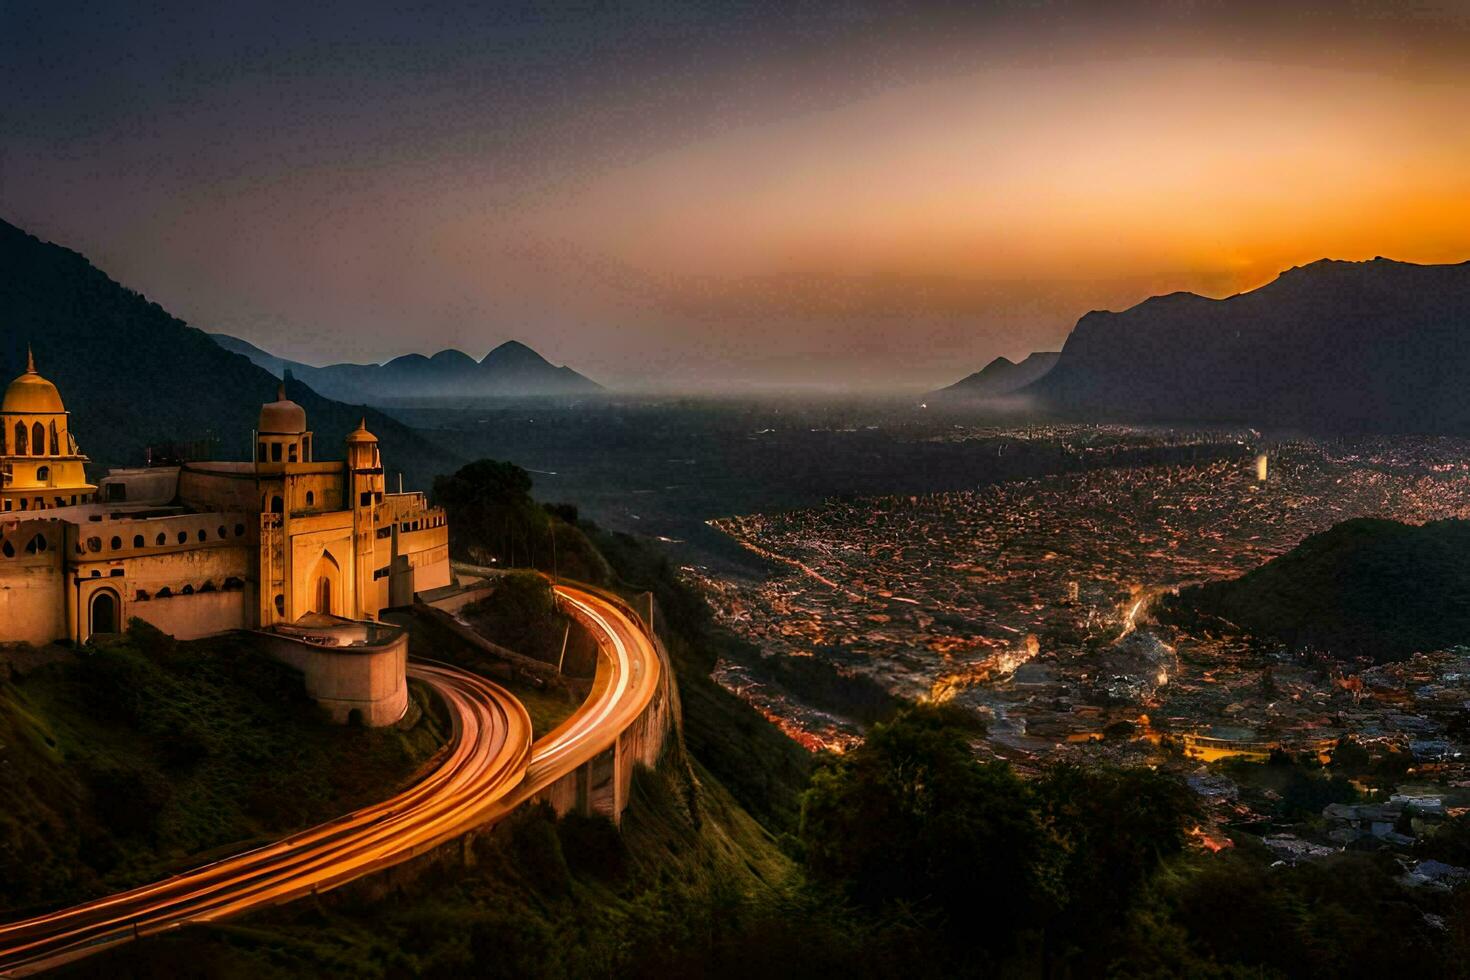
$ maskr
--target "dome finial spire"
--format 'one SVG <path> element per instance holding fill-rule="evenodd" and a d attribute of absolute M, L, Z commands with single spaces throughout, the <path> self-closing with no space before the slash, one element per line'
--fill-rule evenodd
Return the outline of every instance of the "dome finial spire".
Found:
<path fill-rule="evenodd" d="M 277 401 L 286 401 L 287 399 L 286 386 L 284 380 L 278 384 Z"/>
<path fill-rule="evenodd" d="M 32 346 L 29 342 L 27 345 L 27 358 L 28 360 L 27 373 L 37 373 L 34 358 Z"/>

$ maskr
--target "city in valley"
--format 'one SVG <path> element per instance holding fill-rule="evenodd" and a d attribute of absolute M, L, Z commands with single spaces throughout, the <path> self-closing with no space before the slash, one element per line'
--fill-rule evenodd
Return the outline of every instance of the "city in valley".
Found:
<path fill-rule="evenodd" d="M 1160 978 L 1354 980 L 1470 974 L 1470 0 L 791 3 L 5 2 L 0 18 L 0 975 L 376 980 Z"/>
<path fill-rule="evenodd" d="M 808 510 L 726 517 L 710 522 L 771 566 L 769 577 L 737 577 L 686 566 L 725 624 L 761 651 L 755 661 L 723 660 L 718 678 L 807 745 L 840 751 L 860 741 L 862 727 L 833 704 L 812 705 L 772 680 L 761 659 L 813 658 L 841 677 L 866 677 L 899 698 L 960 704 L 986 721 L 982 753 L 1029 768 L 1062 759 L 1128 762 L 1177 770 L 1215 803 L 1222 822 L 1270 821 L 1271 800 L 1210 771 L 1214 761 L 1265 759 L 1273 750 L 1327 757 L 1341 738 L 1404 761 L 1402 784 L 1377 794 L 1376 803 L 1442 816 L 1470 805 L 1470 733 L 1461 719 L 1470 697 L 1470 646 L 1420 652 L 1400 663 L 1347 662 L 1251 637 L 1225 623 L 1195 630 L 1154 620 L 1155 602 L 1183 585 L 1241 575 L 1342 521 L 1376 516 L 1414 523 L 1470 516 L 1470 441 L 1450 438 L 1267 439 L 1257 432 L 1221 431 L 1208 438 L 1158 430 L 1123 432 L 1078 428 L 983 433 L 990 447 L 998 436 L 1153 449 L 1198 443 L 1212 447 L 1210 456 L 1185 463 L 1108 466 L 952 493 L 830 501 Z"/>

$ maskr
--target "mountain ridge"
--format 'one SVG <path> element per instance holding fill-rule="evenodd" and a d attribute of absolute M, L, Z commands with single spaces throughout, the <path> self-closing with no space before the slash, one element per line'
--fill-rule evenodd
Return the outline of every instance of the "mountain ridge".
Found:
<path fill-rule="evenodd" d="M 453 347 L 428 355 L 417 352 L 400 355 L 381 363 L 336 363 L 318 367 L 274 355 L 240 338 L 217 332 L 210 337 L 223 348 L 243 355 L 280 378 L 287 372 L 329 397 L 368 402 L 433 397 L 488 397 L 493 398 L 564 397 L 595 394 L 606 389 L 565 365 L 555 366 L 528 345 L 513 339 L 494 347 L 479 360 Z"/>
<path fill-rule="evenodd" d="M 934 397 L 949 399 L 961 398 L 979 400 L 999 397 L 1012 394 L 1042 378 L 1055 366 L 1060 352 L 1033 352 L 1019 362 L 1014 362 L 1003 356 L 995 357 L 981 370 L 932 393 Z"/>
<path fill-rule="evenodd" d="M 1462 379 L 1470 375 L 1470 262 L 1427 266 L 1381 258 L 1359 262 L 1325 259 L 1285 270 L 1268 284 L 1218 300 L 1183 291 L 1152 297 L 1121 312 L 1094 310 L 1079 319 L 1052 370 L 1022 391 L 1049 410 L 1115 420 L 1220 421 L 1395 431 L 1470 431 L 1470 403 Z"/>

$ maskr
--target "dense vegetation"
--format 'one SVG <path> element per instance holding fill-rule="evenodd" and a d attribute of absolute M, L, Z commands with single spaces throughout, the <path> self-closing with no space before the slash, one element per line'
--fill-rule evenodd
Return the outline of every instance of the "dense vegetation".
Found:
<path fill-rule="evenodd" d="M 1002 764 L 977 762 L 969 749 L 974 723 L 941 710 L 919 708 L 875 728 L 861 748 L 825 762 L 806 797 L 800 835 L 790 856 L 696 763 L 674 747 L 657 771 L 640 770 L 621 834 L 604 821 L 527 810 L 475 842 L 466 861 L 452 855 L 391 889 L 363 881 L 342 894 L 139 944 L 83 964 L 78 971 L 97 976 L 205 969 L 215 975 L 578 977 L 1036 976 L 1373 977 L 1387 973 L 1463 977 L 1470 948 L 1470 896 L 1405 888 L 1392 858 L 1358 853 L 1289 868 L 1244 836 L 1235 848 L 1215 855 L 1186 847 L 1195 803 L 1175 780 L 1147 770 L 1056 768 L 1028 782 Z"/>
<path fill-rule="evenodd" d="M 81 652 L 59 648 L 0 651 L 0 778 L 6 790 L 0 809 L 0 905 L 7 911 L 54 905 L 157 877 L 198 862 L 204 852 L 229 850 L 327 819 L 374 800 L 411 777 L 441 744 L 444 728 L 434 706 L 412 730 L 366 730 L 330 725 L 303 689 L 300 675 L 253 649 L 246 637 L 177 643 L 136 621 L 126 637 Z M 415 702 L 426 704 L 426 696 L 415 687 Z"/>
<path fill-rule="evenodd" d="M 529 572 L 512 572 L 496 578 L 492 595 L 463 607 L 461 614 L 485 636 L 516 652 L 553 664 L 558 662 L 564 636 L 570 633 L 571 620 L 558 609 L 551 584 L 545 577 Z"/>
<path fill-rule="evenodd" d="M 468 464 L 451 475 L 435 478 L 433 485 L 434 502 L 445 509 L 452 530 L 451 553 L 457 559 L 488 566 L 533 568 L 596 584 L 607 582 L 609 571 L 606 563 L 577 528 L 577 509 L 568 505 L 541 506 L 531 497 L 531 475 L 513 464 L 485 459 Z"/>
<path fill-rule="evenodd" d="M 1417 526 L 1381 519 L 1354 519 L 1303 540 L 1295 549 L 1236 579 L 1187 588 L 1164 605 L 1161 616 L 1187 622 L 1203 617 L 1223 619 L 1259 637 L 1274 639 L 1296 649 L 1317 649 L 1345 656 L 1363 656 L 1382 662 L 1470 641 L 1470 521 L 1444 520 Z"/>

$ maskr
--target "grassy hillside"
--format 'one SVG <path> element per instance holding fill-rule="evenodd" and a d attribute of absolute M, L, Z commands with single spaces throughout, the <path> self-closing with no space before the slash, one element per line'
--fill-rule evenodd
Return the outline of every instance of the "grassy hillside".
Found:
<path fill-rule="evenodd" d="M 162 975 L 177 971 L 238 978 L 315 976 L 369 978 L 417 975 L 498 977 L 687 976 L 705 974 L 711 949 L 733 944 L 750 923 L 740 914 L 790 891 L 795 868 L 762 830 L 714 783 L 671 759 L 657 771 L 639 771 L 622 833 L 605 820 L 571 817 L 557 822 L 545 808 L 526 808 L 474 843 L 469 865 L 455 862 L 430 868 L 386 898 L 367 883 L 222 926 L 191 930 L 129 946 L 79 965 L 73 972 L 82 976 Z"/>
<path fill-rule="evenodd" d="M 1324 649 L 1340 655 L 1369 657 L 1379 662 L 1403 658 L 1412 653 L 1470 642 L 1470 521 L 1446 520 L 1415 526 L 1386 520 L 1361 519 L 1344 522 L 1308 538 L 1290 552 L 1234 580 L 1209 583 L 1185 590 L 1165 605 L 1163 616 L 1186 620 L 1199 615 L 1223 618 L 1254 634 L 1278 640 L 1292 647 Z"/>
<path fill-rule="evenodd" d="M 0 911 L 9 919 L 18 911 L 58 905 L 155 878 L 196 863 L 205 853 L 228 851 L 330 818 L 377 799 L 411 778 L 442 742 L 445 731 L 436 706 L 408 731 L 352 729 L 329 724 L 305 692 L 299 674 L 252 649 L 245 637 L 178 643 L 142 626 L 125 638 L 86 653 L 62 649 L 0 651 L 0 782 L 5 788 L 5 805 L 0 807 Z M 414 699 L 425 704 L 427 695 L 415 688 Z"/>
<path fill-rule="evenodd" d="M 145 446 L 216 439 L 220 459 L 250 459 L 251 437 L 261 403 L 274 399 L 278 380 L 243 356 L 223 349 L 202 332 L 171 315 L 155 303 L 110 279 L 78 253 L 40 240 L 0 220 L 0 385 L 24 371 L 27 344 L 33 346 L 39 371 L 58 386 L 72 418 L 72 431 L 98 467 L 141 463 Z M 458 461 L 409 428 L 371 409 L 366 412 L 370 428 L 379 436 L 388 471 L 404 471 L 406 485 L 427 490 L 436 474 L 452 471 Z M 297 382 L 288 387 L 289 395 L 304 406 L 324 458 L 341 458 L 341 442 L 365 412 L 360 408 L 325 399 Z"/>

